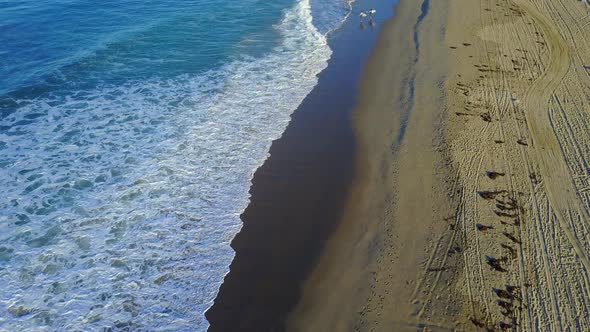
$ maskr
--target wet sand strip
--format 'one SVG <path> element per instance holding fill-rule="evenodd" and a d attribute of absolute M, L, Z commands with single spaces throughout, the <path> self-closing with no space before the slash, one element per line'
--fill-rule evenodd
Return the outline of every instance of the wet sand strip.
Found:
<path fill-rule="evenodd" d="M 302 284 L 322 251 L 325 241 L 337 226 L 353 174 L 355 143 L 351 122 L 351 113 L 356 102 L 357 85 L 362 67 L 377 36 L 380 21 L 391 15 L 391 2 L 368 1 L 357 3 L 356 8 L 376 8 L 378 12 L 376 19 L 377 25 L 360 27 L 358 18 L 353 14 L 343 27 L 332 35 L 329 42 L 334 53 L 327 69 L 319 75 L 319 83 L 294 113 L 291 121 L 283 136 L 272 144 L 269 158 L 255 174 L 251 191 L 251 203 L 241 217 L 244 224 L 241 231 L 231 243 L 236 255 L 213 306 L 207 311 L 206 316 L 211 325 L 209 331 L 281 331 L 285 329 L 285 319 L 299 299 Z"/>

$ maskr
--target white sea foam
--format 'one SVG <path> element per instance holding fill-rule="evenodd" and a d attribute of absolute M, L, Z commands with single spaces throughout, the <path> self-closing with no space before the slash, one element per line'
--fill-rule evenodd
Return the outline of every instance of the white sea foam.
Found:
<path fill-rule="evenodd" d="M 311 1 L 310 5 L 313 16 L 313 23 L 319 32 L 326 35 L 339 29 L 349 17 L 352 12 L 352 6 L 355 0 L 331 0 L 327 1 L 323 0 L 309 0 Z"/>
<path fill-rule="evenodd" d="M 239 216 L 249 202 L 248 192 L 254 172 L 268 156 L 269 144 L 281 135 L 290 119 L 290 115 L 317 83 L 317 74 L 325 68 L 331 53 L 324 36 L 313 27 L 308 0 L 303 0 L 284 14 L 283 20 L 276 27 L 282 35 L 283 43 L 264 57 L 231 63 L 220 70 L 196 77 L 183 77 L 168 81 L 130 82 L 126 85 L 82 92 L 69 96 L 23 101 L 19 110 L 0 122 L 7 129 L 0 134 L 0 179 L 3 189 L 0 207 L 0 330 L 19 331 L 114 330 L 203 331 L 208 327 L 203 313 L 211 304 L 235 253 L 228 245 L 241 226 Z"/>

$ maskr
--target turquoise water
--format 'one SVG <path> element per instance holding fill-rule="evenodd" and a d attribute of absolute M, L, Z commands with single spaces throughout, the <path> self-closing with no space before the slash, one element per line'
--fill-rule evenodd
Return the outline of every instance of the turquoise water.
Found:
<path fill-rule="evenodd" d="M 274 2 L 250 0 L 237 2 L 221 1 L 122 0 L 116 1 L 59 0 L 27 2 L 11 0 L 0 2 L 0 184 L 3 188 L 0 211 L 0 331 L 114 331 L 121 330 L 186 331 L 205 330 L 208 325 L 202 313 L 211 305 L 234 254 L 228 243 L 242 226 L 239 216 L 248 203 L 248 191 L 253 173 L 266 159 L 271 142 L 282 134 L 292 113 L 317 82 L 316 75 L 324 69 L 331 54 L 326 37 L 349 15 L 349 3 L 334 1 L 280 0 Z"/>

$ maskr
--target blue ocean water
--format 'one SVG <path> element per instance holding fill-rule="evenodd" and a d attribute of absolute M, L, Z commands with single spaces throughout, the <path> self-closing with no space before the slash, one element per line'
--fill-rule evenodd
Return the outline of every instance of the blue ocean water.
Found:
<path fill-rule="evenodd" d="M 129 330 L 164 331 L 203 331 L 208 325 L 202 313 L 211 305 L 234 254 L 229 244 L 242 225 L 239 216 L 249 202 L 248 192 L 254 172 L 266 160 L 271 142 L 282 134 L 293 112 L 317 82 L 317 74 L 324 69 L 331 54 L 326 38 L 349 15 L 350 3 L 337 0 L 278 0 L 274 1 L 170 0 L 44 0 L 32 1 L 0 0 L 0 247 L 0 331 L 106 331 Z"/>

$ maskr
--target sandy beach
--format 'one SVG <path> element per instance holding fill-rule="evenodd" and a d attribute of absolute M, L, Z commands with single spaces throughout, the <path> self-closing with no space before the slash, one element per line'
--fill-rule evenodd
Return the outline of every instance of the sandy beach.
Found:
<path fill-rule="evenodd" d="M 337 229 L 329 238 L 316 265 L 305 282 L 298 304 L 288 317 L 288 331 L 445 331 L 449 330 L 590 331 L 590 182 L 588 162 L 590 158 L 590 5 L 577 0 L 466 0 L 416 1 L 402 0 L 395 9 L 396 17 L 384 25 L 361 80 L 358 104 L 352 116 L 358 144 L 354 182 Z"/>

